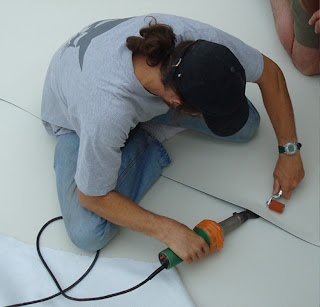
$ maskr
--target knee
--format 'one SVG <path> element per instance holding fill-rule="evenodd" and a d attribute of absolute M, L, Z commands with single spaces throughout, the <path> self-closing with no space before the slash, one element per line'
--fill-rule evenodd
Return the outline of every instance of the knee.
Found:
<path fill-rule="evenodd" d="M 241 130 L 234 135 L 235 141 L 240 143 L 244 143 L 250 141 L 255 135 L 256 134 L 260 124 L 260 116 L 258 112 L 250 102 L 249 107 L 249 116 L 247 122 Z"/>
<path fill-rule="evenodd" d="M 307 76 L 318 75 L 320 72 L 320 67 L 319 58 L 318 60 L 313 62 L 314 63 L 306 63 L 302 60 L 292 59 L 294 66 L 303 74 Z"/>
<path fill-rule="evenodd" d="M 257 132 L 258 128 L 258 126 L 255 126 L 250 129 L 246 129 L 245 131 L 240 131 L 237 136 L 236 142 L 240 143 L 244 143 L 248 142 L 254 137 Z"/>
<path fill-rule="evenodd" d="M 303 46 L 296 42 L 295 43 L 292 55 L 292 61 L 295 67 L 303 74 L 308 76 L 320 74 L 320 53 L 319 49 L 314 48 L 310 48 Z"/>
<path fill-rule="evenodd" d="M 73 243 L 75 245 L 79 248 L 86 251 L 91 252 L 95 252 L 103 248 L 115 235 L 118 231 L 119 227 L 107 221 L 106 220 L 105 225 L 100 225 L 93 229 L 88 229 L 87 225 L 80 224 L 80 223 L 75 226 L 71 228 L 67 229 L 69 237 Z"/>

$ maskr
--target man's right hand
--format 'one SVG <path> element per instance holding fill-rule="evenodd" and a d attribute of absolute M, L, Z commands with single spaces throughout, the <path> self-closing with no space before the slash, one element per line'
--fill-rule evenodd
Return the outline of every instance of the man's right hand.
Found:
<path fill-rule="evenodd" d="M 78 189 L 79 200 L 82 205 L 88 210 L 93 212 L 114 224 L 147 234 L 163 242 L 186 263 L 195 262 L 205 257 L 209 252 L 209 247 L 203 238 L 186 226 L 170 218 L 155 214 L 142 208 L 125 196 L 117 192 L 113 191 L 104 196 L 87 196 Z"/>
<path fill-rule="evenodd" d="M 203 238 L 197 234 L 192 230 L 186 226 L 174 220 L 168 219 L 168 223 L 167 234 L 163 241 L 167 246 L 185 262 L 189 264 L 189 263 L 196 262 L 209 254 L 209 247 Z"/>

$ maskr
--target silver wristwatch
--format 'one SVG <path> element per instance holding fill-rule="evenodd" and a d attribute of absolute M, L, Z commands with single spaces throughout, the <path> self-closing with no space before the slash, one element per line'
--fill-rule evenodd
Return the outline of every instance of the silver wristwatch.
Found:
<path fill-rule="evenodd" d="M 284 153 L 288 155 L 293 155 L 297 153 L 299 149 L 303 146 L 302 145 L 301 143 L 291 142 L 289 142 L 281 146 L 278 146 L 279 150 L 279 153 Z"/>

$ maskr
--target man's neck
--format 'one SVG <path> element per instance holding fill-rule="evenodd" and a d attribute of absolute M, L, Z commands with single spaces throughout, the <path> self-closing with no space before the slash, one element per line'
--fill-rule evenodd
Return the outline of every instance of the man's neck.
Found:
<path fill-rule="evenodd" d="M 146 90 L 155 95 L 160 96 L 163 85 L 161 81 L 160 69 L 160 65 L 154 66 L 153 67 L 148 65 L 144 56 L 137 55 L 139 56 L 133 56 L 132 59 L 134 70 L 134 72 L 137 78 L 141 84 Z"/>

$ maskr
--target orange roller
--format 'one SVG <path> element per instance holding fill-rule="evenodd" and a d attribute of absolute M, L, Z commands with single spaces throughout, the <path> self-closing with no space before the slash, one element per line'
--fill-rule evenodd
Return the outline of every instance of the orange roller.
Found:
<path fill-rule="evenodd" d="M 282 195 L 282 190 L 281 190 L 276 194 L 271 196 L 271 197 L 266 203 L 270 210 L 272 210 L 279 213 L 282 213 L 284 209 L 285 205 L 275 200 L 276 199 L 280 198 Z"/>
<path fill-rule="evenodd" d="M 284 209 L 285 205 L 273 199 L 272 199 L 269 205 L 269 209 L 275 211 L 279 213 L 282 213 Z"/>

